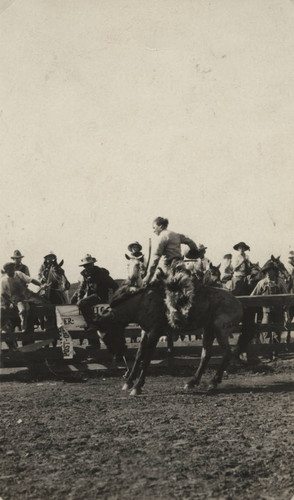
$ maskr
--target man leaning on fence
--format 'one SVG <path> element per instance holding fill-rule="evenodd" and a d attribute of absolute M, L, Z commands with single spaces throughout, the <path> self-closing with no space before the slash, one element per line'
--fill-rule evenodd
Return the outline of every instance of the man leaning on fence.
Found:
<path fill-rule="evenodd" d="M 81 260 L 81 264 L 78 265 L 84 268 L 81 274 L 83 278 L 78 289 L 73 296 L 70 303 L 78 305 L 84 317 L 87 324 L 87 330 L 91 329 L 96 330 L 96 326 L 93 324 L 94 318 L 94 314 L 93 305 L 104 304 L 109 303 L 109 290 L 115 291 L 118 287 L 117 283 L 111 277 L 108 270 L 94 265 L 97 259 L 86 253 L 86 256 Z M 97 347 L 101 344 L 97 336 L 97 339 L 89 341 L 89 345 Z"/>

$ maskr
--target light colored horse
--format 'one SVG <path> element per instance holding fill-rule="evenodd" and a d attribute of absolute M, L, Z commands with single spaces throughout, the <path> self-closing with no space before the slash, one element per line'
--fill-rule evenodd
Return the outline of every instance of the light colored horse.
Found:
<path fill-rule="evenodd" d="M 68 292 L 70 284 L 65 275 L 64 271 L 60 265 L 56 265 L 50 267 L 47 278 L 48 288 L 44 296 L 48 299 L 50 303 L 57 305 L 62 305 L 69 304 L 69 297 Z"/>
<path fill-rule="evenodd" d="M 128 281 L 130 284 L 130 286 L 134 286 L 140 288 L 142 287 L 143 281 L 143 276 L 145 268 L 143 263 L 141 259 L 140 258 L 132 257 L 128 257 Z"/>

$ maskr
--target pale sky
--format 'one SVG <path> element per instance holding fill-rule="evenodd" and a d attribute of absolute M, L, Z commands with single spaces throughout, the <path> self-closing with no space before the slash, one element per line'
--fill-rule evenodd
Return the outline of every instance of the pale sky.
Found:
<path fill-rule="evenodd" d="M 272 252 L 286 263 L 289 250 L 294 248 L 293 164 L 294 156 L 294 1 L 288 0 L 0 0 L 1 107 L 0 112 L 1 197 L 0 218 L 2 230 L 1 266 L 9 259 L 15 249 L 21 250 L 32 275 L 36 276 L 45 254 L 52 250 L 65 261 L 64 268 L 70 281 L 77 281 L 81 268 L 77 267 L 86 252 L 96 256 L 99 265 L 108 269 L 114 278 L 126 278 L 125 248 L 132 240 L 140 240 L 147 254 L 153 219 L 157 216 L 168 217 L 171 229 L 185 234 L 208 247 L 207 256 L 217 265 L 240 239 L 251 246 L 251 260 L 263 264 Z"/>

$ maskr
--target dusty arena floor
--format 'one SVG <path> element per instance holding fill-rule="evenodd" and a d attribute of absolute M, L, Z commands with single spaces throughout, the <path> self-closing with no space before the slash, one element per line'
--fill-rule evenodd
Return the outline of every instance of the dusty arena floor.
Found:
<path fill-rule="evenodd" d="M 0 496 L 3 500 L 48 499 L 56 500 L 133 499 L 265 499 L 291 500 L 294 495 L 294 477 L 293 473 L 294 455 L 294 360 L 273 363 L 259 373 L 251 371 L 228 375 L 216 394 L 207 395 L 204 390 L 208 375 L 204 379 L 204 384 L 199 392 L 185 393 L 183 389 L 186 377 L 164 375 L 148 377 L 142 397 L 132 398 L 121 391 L 122 381 L 119 377 L 94 376 L 84 383 L 47 380 L 39 382 L 2 382 L 1 387 L 1 433 L 0 448 L 3 456 L 0 480 Z"/>

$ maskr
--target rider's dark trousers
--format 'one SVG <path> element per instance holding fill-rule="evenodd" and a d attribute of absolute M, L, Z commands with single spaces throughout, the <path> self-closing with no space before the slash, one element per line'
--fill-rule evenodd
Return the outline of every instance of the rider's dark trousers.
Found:
<path fill-rule="evenodd" d="M 79 305 L 80 310 L 89 328 L 92 324 L 94 320 L 94 316 L 95 314 L 93 310 L 93 306 L 98 304 L 101 303 L 100 297 L 96 294 L 92 294 L 87 297 L 80 300 Z M 90 346 L 96 346 L 96 347 L 100 346 L 100 341 L 97 334 L 97 339 L 89 339 L 89 342 L 88 340 Z"/>
<path fill-rule="evenodd" d="M 93 306 L 99 304 L 101 301 L 98 295 L 94 294 L 92 294 L 85 298 L 81 299 L 79 303 L 79 307 L 81 311 L 88 326 L 92 323 L 94 319 L 94 315 Z"/>

